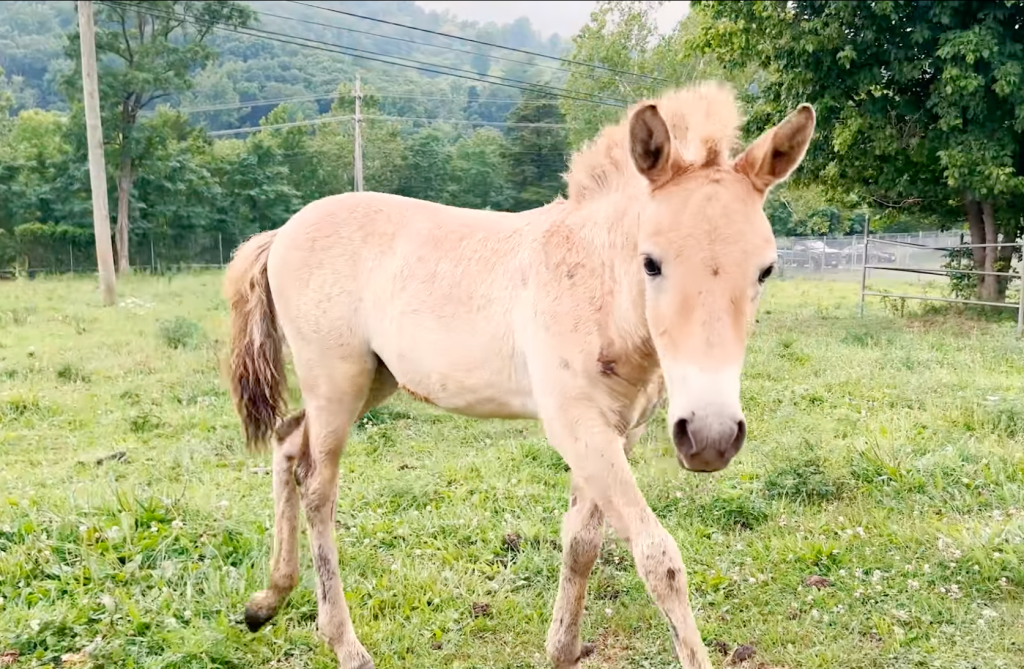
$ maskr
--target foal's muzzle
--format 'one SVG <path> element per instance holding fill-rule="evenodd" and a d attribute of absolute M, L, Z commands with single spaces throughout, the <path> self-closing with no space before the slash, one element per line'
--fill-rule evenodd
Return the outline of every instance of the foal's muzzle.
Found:
<path fill-rule="evenodd" d="M 698 414 L 691 414 L 674 421 L 672 425 L 672 437 L 676 451 L 677 459 L 684 468 L 696 472 L 713 472 L 723 470 L 741 449 L 746 437 L 746 424 L 743 418 L 731 418 Z"/>

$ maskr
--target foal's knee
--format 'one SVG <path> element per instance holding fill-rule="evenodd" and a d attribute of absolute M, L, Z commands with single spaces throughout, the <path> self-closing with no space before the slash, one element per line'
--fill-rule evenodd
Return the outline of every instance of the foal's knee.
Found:
<path fill-rule="evenodd" d="M 636 568 L 639 575 L 655 599 L 685 595 L 687 590 L 685 568 L 677 544 L 668 532 L 659 524 L 646 532 L 637 535 L 632 546 Z"/>
<path fill-rule="evenodd" d="M 563 551 L 565 564 L 576 574 L 588 574 L 599 556 L 602 543 L 602 536 L 601 531 L 603 518 L 599 509 L 596 504 L 590 504 L 584 509 L 574 509 L 567 513 L 563 529 Z"/>

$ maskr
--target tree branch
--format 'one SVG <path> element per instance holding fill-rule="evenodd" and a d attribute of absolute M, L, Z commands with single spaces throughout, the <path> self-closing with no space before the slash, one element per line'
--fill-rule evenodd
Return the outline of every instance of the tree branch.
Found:
<path fill-rule="evenodd" d="M 122 10 L 117 10 L 120 18 L 121 31 L 126 49 L 127 56 L 126 60 L 130 67 L 134 62 L 134 54 L 130 43 L 130 39 L 127 32 L 127 16 Z"/>
<path fill-rule="evenodd" d="M 168 97 L 172 94 L 168 92 L 163 92 L 161 93 L 152 93 L 142 101 L 139 105 L 138 109 L 144 109 L 148 105 L 154 101 Z"/>
<path fill-rule="evenodd" d="M 924 201 L 920 198 L 909 198 L 900 203 L 888 202 L 876 196 L 869 196 L 870 199 L 888 208 L 900 208 L 911 205 L 921 204 Z"/>

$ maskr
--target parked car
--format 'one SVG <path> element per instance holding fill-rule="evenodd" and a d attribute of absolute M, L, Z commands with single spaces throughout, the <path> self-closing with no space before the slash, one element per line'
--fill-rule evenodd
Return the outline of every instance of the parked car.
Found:
<path fill-rule="evenodd" d="M 822 240 L 803 240 L 794 243 L 790 255 L 793 265 L 802 267 L 807 266 L 813 269 L 820 269 L 824 267 L 837 268 L 843 263 L 843 252 L 836 249 L 829 248 Z"/>
<path fill-rule="evenodd" d="M 868 255 L 868 259 L 869 264 L 895 264 L 897 260 L 897 254 L 891 251 L 869 245 Z M 863 263 L 864 251 L 862 244 L 842 250 L 843 258 L 848 265 L 854 265 L 858 266 Z"/>

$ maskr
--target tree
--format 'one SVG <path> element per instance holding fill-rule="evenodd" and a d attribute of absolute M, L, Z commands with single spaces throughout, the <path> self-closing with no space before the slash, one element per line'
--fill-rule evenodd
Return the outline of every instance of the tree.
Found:
<path fill-rule="evenodd" d="M 6 124 L 9 111 L 13 105 L 14 101 L 14 97 L 8 87 L 3 68 L 0 66 L 0 132 Z"/>
<path fill-rule="evenodd" d="M 1 199 L 5 200 L 3 217 L 8 218 L 10 227 L 31 222 L 56 221 L 58 212 L 68 194 L 58 189 L 59 177 L 69 150 L 65 140 L 66 119 L 54 112 L 33 109 L 22 111 L 12 123 L 5 142 L 8 152 L 7 158 L 0 158 L 0 162 L 9 162 L 15 168 L 9 172 L 11 178 L 6 185 L 9 189 Z"/>
<path fill-rule="evenodd" d="M 215 58 L 216 52 L 205 42 L 218 25 L 245 26 L 254 20 L 255 14 L 248 6 L 238 2 L 199 2 L 165 1 L 141 3 L 122 2 L 98 6 L 96 39 L 104 133 L 116 152 L 118 201 L 116 234 L 117 267 L 120 272 L 129 271 L 129 214 L 132 189 L 136 175 L 133 165 L 139 154 L 134 135 L 139 112 L 161 99 L 186 91 L 191 87 L 193 75 Z M 65 53 L 76 65 L 65 79 L 65 90 L 70 100 L 77 101 L 81 98 L 79 35 L 74 30 L 69 36 Z"/>
<path fill-rule="evenodd" d="M 507 183 L 507 166 L 505 160 L 506 143 L 500 132 L 490 128 L 484 128 L 475 131 L 472 135 L 460 139 L 454 146 L 451 170 L 452 176 L 446 201 L 450 204 L 466 208 L 503 210 L 507 207 L 510 194 Z"/>
<path fill-rule="evenodd" d="M 563 174 L 567 168 L 568 138 L 564 117 L 556 101 L 544 93 L 528 91 L 508 117 L 509 124 L 506 129 L 506 159 L 509 174 L 508 185 L 512 195 L 511 210 L 518 211 L 539 207 L 548 203 L 564 192 Z"/>
<path fill-rule="evenodd" d="M 814 102 L 818 115 L 818 132 L 796 181 L 818 177 L 839 199 L 850 197 L 895 212 L 912 211 L 941 218 L 947 226 L 966 218 L 974 244 L 1016 240 L 1024 207 L 1024 10 L 1024 2 L 1011 0 L 988 3 L 951 1 L 937 2 L 693 2 L 694 12 L 708 21 L 694 43 L 726 63 L 742 67 L 757 64 L 762 83 L 751 97 L 750 129 L 761 128 L 798 102 Z M 1008 270 L 1013 250 L 975 248 L 972 256 L 975 268 Z M 978 298 L 997 302 L 1005 299 L 1006 281 L 987 276 L 978 286 Z"/>
<path fill-rule="evenodd" d="M 665 89 L 683 85 L 698 77 L 725 77 L 727 73 L 718 66 L 715 59 L 692 48 L 688 43 L 699 29 L 702 18 L 691 13 L 678 23 L 670 34 L 661 37 L 657 22 L 657 12 L 664 3 L 660 0 L 637 2 L 603 0 L 594 8 L 588 22 L 573 39 L 572 60 L 599 65 L 609 69 L 596 69 L 579 65 L 570 65 L 567 88 L 601 100 L 632 103 L 644 98 L 655 97 Z M 597 134 L 602 127 L 618 121 L 623 112 L 622 107 L 564 98 L 562 108 L 570 127 L 569 142 L 571 147 L 577 148 Z M 733 79 L 750 75 L 739 69 Z M 641 76 L 631 76 L 621 72 L 631 72 Z"/>
<path fill-rule="evenodd" d="M 451 166 L 451 146 L 444 132 L 436 127 L 430 127 L 415 134 L 405 145 L 405 157 L 397 192 L 404 196 L 445 203 L 449 190 L 449 182 Z"/>
<path fill-rule="evenodd" d="M 618 74 L 611 69 L 648 75 L 654 75 L 654 64 L 650 57 L 651 48 L 657 34 L 656 12 L 663 3 L 659 1 L 634 2 L 618 1 L 601 1 L 593 10 L 589 20 L 573 38 L 574 49 L 570 59 L 579 62 L 596 64 L 610 69 L 597 69 L 571 64 L 567 88 L 607 101 L 633 101 L 653 95 L 658 87 L 653 79 Z M 616 122 L 624 111 L 619 107 L 567 99 L 561 103 L 571 128 L 569 135 L 570 146 L 577 148 L 595 136 L 603 126 Z"/>
<path fill-rule="evenodd" d="M 211 245 L 221 228 L 217 215 L 217 204 L 225 195 L 221 184 L 213 177 L 210 156 L 210 142 L 202 131 L 190 126 L 183 114 L 163 109 L 139 124 L 137 139 L 142 157 L 138 176 L 133 193 L 132 207 L 136 234 L 146 231 L 150 241 L 159 238 L 164 261 L 172 260 L 171 249 L 194 250 L 199 239 Z M 196 261 L 195 257 L 179 259 Z"/>

